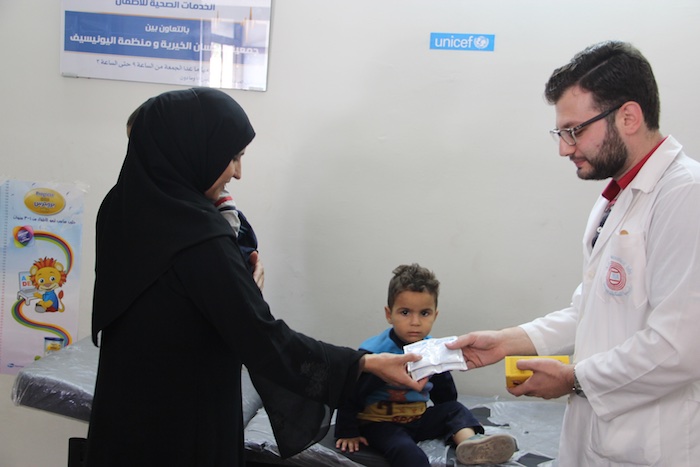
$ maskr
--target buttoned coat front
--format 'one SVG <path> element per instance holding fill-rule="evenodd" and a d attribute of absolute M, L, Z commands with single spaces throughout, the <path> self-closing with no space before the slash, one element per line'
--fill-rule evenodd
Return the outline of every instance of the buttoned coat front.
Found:
<path fill-rule="evenodd" d="M 573 353 L 577 376 L 588 398 L 571 395 L 567 406 L 560 445 L 559 461 L 561 466 L 691 466 L 700 462 L 700 299 L 700 164 L 685 155 L 680 144 L 669 135 L 648 160 L 628 187 L 622 191 L 593 248 L 591 242 L 607 202 L 602 196 L 592 209 L 583 240 L 583 279 L 573 296 L 571 306 L 521 326 L 532 340 L 539 355 Z"/>

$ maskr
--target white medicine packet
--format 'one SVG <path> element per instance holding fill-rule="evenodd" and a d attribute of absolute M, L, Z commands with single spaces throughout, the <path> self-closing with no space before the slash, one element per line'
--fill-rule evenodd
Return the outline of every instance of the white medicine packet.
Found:
<path fill-rule="evenodd" d="M 423 356 L 420 361 L 408 363 L 408 370 L 412 378 L 416 381 L 431 375 L 453 370 L 467 370 L 467 366 L 461 349 L 450 350 L 444 344 L 456 340 L 457 336 L 449 336 L 451 337 L 425 339 L 403 347 L 404 353 L 414 353 Z"/>

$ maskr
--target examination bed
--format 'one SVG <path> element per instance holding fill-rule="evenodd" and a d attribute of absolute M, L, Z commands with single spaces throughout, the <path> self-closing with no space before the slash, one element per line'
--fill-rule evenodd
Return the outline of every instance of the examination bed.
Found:
<path fill-rule="evenodd" d="M 88 337 L 23 368 L 16 377 L 11 396 L 16 405 L 30 407 L 84 421 L 89 421 L 99 352 Z M 517 439 L 519 449 L 505 466 L 550 466 L 556 457 L 558 441 L 565 404 L 559 401 L 507 400 L 461 395 L 459 399 L 474 412 L 488 433 L 509 433 Z M 315 467 L 354 467 L 358 466 L 377 467 L 388 467 L 388 463 L 379 455 L 364 446 L 359 453 L 345 455 L 334 447 L 333 426 L 325 438 L 298 455 L 284 460 L 280 458 L 268 419 L 261 401 L 244 367 L 242 376 L 246 458 L 251 465 L 289 465 Z M 419 443 L 428 456 L 432 466 L 458 466 L 453 448 L 436 439 Z M 69 467 L 79 467 L 84 440 L 74 438 L 69 441 Z"/>

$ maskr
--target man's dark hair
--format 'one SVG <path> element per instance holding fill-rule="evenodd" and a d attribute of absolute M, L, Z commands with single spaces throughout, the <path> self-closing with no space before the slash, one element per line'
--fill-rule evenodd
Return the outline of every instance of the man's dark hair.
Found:
<path fill-rule="evenodd" d="M 660 103 L 658 89 L 651 66 L 644 56 L 632 44 L 616 41 L 607 41 L 590 46 L 574 56 L 570 62 L 554 71 L 545 86 L 545 97 L 550 104 L 555 104 L 567 90 L 573 86 L 580 86 L 583 90 L 591 92 L 595 103 L 601 112 L 630 101 L 640 104 L 648 130 L 655 130 L 659 129 Z"/>

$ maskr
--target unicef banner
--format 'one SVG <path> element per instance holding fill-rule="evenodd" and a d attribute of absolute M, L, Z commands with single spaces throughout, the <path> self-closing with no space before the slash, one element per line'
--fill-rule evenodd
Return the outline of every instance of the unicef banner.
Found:
<path fill-rule="evenodd" d="M 79 253 L 81 248 L 83 205 L 83 191 L 74 185 L 6 180 L 0 182 L 0 231 L 3 239 L 0 254 L 0 373 L 14 374 L 33 361 L 74 342 L 78 326 L 80 271 Z"/>
<path fill-rule="evenodd" d="M 64 76 L 98 78 L 194 86 L 265 91 L 267 86 L 268 55 L 270 30 L 271 0 L 219 0 L 209 3 L 198 1 L 105 0 L 62 0 L 62 37 L 61 72 Z"/>

